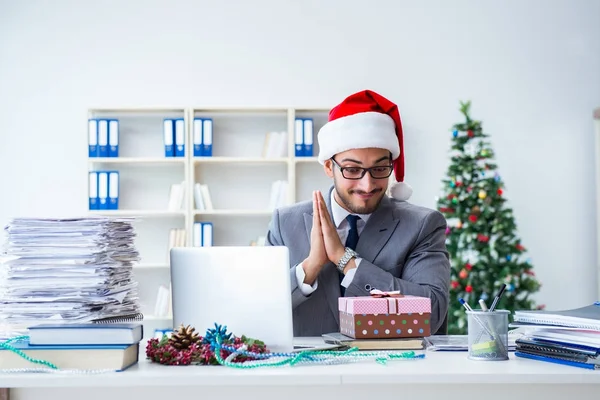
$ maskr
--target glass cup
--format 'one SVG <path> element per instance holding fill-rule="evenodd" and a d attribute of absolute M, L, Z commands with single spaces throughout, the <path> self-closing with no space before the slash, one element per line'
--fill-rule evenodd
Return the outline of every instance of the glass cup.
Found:
<path fill-rule="evenodd" d="M 474 310 L 472 311 L 466 311 L 468 318 L 467 322 L 468 326 L 468 358 L 473 360 L 494 361 L 508 360 L 508 322 L 509 310 L 497 310 L 491 311 Z"/>

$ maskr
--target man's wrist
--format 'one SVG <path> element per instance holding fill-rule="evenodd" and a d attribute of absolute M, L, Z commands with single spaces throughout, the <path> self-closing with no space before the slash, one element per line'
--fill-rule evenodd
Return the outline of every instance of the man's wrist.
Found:
<path fill-rule="evenodd" d="M 344 255 L 346 250 L 344 247 L 342 247 L 334 253 L 333 258 L 334 259 L 330 260 L 333 264 L 337 266 Z"/>
<path fill-rule="evenodd" d="M 305 275 L 304 283 L 311 285 L 313 284 L 317 277 L 317 274 L 313 271 L 317 271 L 319 266 L 309 258 L 306 258 L 302 263 L 302 267 L 304 271 Z"/>

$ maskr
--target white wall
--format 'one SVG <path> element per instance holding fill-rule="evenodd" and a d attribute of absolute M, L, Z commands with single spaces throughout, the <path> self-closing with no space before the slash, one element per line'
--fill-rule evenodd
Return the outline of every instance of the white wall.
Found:
<path fill-rule="evenodd" d="M 492 139 L 523 242 L 544 285 L 538 299 L 549 307 L 576 306 L 596 300 L 595 213 L 592 109 L 600 105 L 600 1 L 530 1 L 373 1 L 369 7 L 364 0 L 270 1 L 16 1 L 0 0 L 0 222 L 19 215 L 77 214 L 86 212 L 86 108 L 97 106 L 158 105 L 282 105 L 331 107 L 351 92 L 371 87 L 399 103 L 406 134 L 407 181 L 415 187 L 414 202 L 434 207 L 448 163 L 449 128 L 459 120 L 458 101 L 472 99 L 474 117 L 482 120 Z"/>

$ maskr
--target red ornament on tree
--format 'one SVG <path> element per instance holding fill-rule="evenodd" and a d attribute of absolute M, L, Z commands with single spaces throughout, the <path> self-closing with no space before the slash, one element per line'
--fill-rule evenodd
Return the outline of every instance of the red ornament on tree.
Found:
<path fill-rule="evenodd" d="M 479 234 L 478 233 L 477 238 L 480 242 L 485 242 L 489 241 L 489 237 L 485 235 L 481 234 Z"/>
<path fill-rule="evenodd" d="M 465 290 L 467 293 L 471 293 L 473 289 L 471 285 L 467 285 L 465 288 Z"/>
<path fill-rule="evenodd" d="M 470 263 L 466 263 L 465 266 L 465 268 L 469 271 L 473 270 L 472 269 L 472 265 Z"/>
<path fill-rule="evenodd" d="M 497 194 L 500 196 L 502 196 L 503 192 L 501 188 L 500 187 L 497 191 Z"/>
<path fill-rule="evenodd" d="M 520 244 L 517 244 L 516 247 L 517 250 L 520 251 L 524 251 L 525 249 L 525 247 Z"/>
<path fill-rule="evenodd" d="M 452 288 L 454 289 L 458 288 L 459 284 L 457 281 L 452 281 L 451 284 Z"/>
<path fill-rule="evenodd" d="M 468 137 L 472 137 L 470 138 L 474 137 L 474 134 L 472 130 L 468 130 L 467 133 Z"/>
<path fill-rule="evenodd" d="M 468 276 L 468 272 L 464 269 L 462 269 L 459 274 L 459 278 L 464 279 L 466 279 Z"/>
<path fill-rule="evenodd" d="M 470 215 L 469 217 L 469 221 L 473 223 L 477 222 L 477 218 L 478 219 L 476 215 Z"/>

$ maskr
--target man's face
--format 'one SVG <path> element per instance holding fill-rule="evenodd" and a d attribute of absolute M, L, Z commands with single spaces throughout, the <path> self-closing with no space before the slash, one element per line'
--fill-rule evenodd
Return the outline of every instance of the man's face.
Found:
<path fill-rule="evenodd" d="M 336 201 L 349 211 L 356 214 L 369 214 L 376 210 L 387 189 L 392 167 L 389 150 L 373 148 L 356 149 L 336 154 L 333 159 L 327 160 L 324 165 L 325 171 L 334 181 Z M 346 179 L 350 177 L 357 178 L 364 172 L 360 168 L 370 168 L 375 167 L 371 172 L 377 177 L 384 177 L 379 179 L 375 178 L 367 171 L 361 179 Z M 344 168 L 345 178 L 340 167 Z"/>

